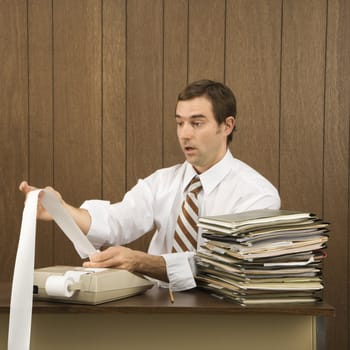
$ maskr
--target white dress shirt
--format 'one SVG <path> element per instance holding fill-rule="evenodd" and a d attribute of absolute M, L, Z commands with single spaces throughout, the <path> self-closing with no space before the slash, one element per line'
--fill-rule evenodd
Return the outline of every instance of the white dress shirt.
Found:
<path fill-rule="evenodd" d="M 155 227 L 156 231 L 149 245 L 148 253 L 154 255 L 162 255 L 165 259 L 170 288 L 175 291 L 190 289 L 196 286 L 193 275 L 195 270 L 194 265 L 193 252 L 171 253 L 177 217 L 183 201 L 186 195 L 186 188 L 193 177 L 197 174 L 191 164 L 186 161 L 182 164 L 158 170 L 146 178 L 139 181 L 125 196 L 121 202 L 113 204 L 107 201 L 97 200 L 90 200 L 83 203 L 82 207 L 88 210 L 91 216 L 91 226 L 87 236 L 96 248 L 106 245 L 122 245 L 132 242 Z M 223 159 L 206 171 L 199 175 L 203 189 L 198 195 L 199 203 L 199 216 L 218 215 L 265 208 L 279 209 L 280 205 L 279 194 L 273 185 L 261 175 L 249 166 L 232 156 L 228 150 Z M 197 249 L 203 241 L 199 231 Z"/>

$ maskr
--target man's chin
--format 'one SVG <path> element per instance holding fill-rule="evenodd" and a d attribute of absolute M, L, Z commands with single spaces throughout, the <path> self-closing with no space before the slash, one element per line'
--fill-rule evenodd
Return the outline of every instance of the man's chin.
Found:
<path fill-rule="evenodd" d="M 186 159 L 188 163 L 189 163 L 195 168 L 200 167 L 200 163 L 198 162 L 198 158 L 194 156 L 187 156 L 186 154 Z"/>
<path fill-rule="evenodd" d="M 194 154 L 188 153 L 185 152 L 184 154 L 187 161 L 193 165 L 196 163 L 197 158 Z"/>

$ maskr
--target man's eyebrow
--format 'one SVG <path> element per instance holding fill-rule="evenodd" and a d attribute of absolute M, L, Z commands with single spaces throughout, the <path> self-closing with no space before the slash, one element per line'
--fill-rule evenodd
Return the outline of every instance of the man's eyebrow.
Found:
<path fill-rule="evenodd" d="M 206 119 L 208 118 L 204 115 L 200 114 L 196 115 L 192 115 L 191 114 L 190 119 Z M 175 118 L 183 118 L 183 116 L 177 114 L 176 113 Z"/>

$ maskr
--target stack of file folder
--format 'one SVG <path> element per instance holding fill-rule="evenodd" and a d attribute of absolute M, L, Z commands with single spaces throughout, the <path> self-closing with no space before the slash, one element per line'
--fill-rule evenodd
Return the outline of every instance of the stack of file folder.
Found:
<path fill-rule="evenodd" d="M 196 279 L 199 287 L 206 289 L 212 294 L 218 297 L 235 301 L 242 305 L 252 305 L 270 303 L 292 303 L 321 301 L 323 286 L 322 263 L 326 255 L 326 246 L 329 235 L 329 224 L 311 213 L 282 210 L 257 210 L 236 214 L 204 217 L 200 217 L 198 226 L 202 228 L 202 234 L 206 241 L 197 252 L 196 257 L 197 272 Z"/>

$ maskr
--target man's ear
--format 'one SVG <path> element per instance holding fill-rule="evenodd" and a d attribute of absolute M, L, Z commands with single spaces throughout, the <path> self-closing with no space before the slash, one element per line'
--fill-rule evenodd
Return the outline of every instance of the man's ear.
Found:
<path fill-rule="evenodd" d="M 232 116 L 228 116 L 227 118 L 226 116 L 224 123 L 225 127 L 225 131 L 227 134 L 228 135 L 233 131 L 236 121 L 236 119 Z"/>

